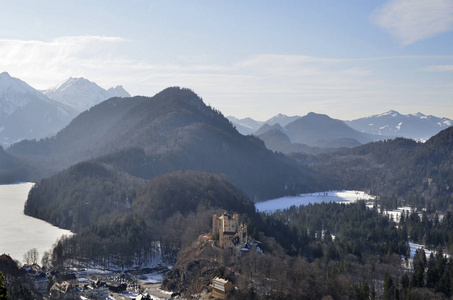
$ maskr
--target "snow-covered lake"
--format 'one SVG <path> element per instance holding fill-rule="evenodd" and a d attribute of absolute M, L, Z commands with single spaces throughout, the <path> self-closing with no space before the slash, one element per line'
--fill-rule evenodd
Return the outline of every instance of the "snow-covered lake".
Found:
<path fill-rule="evenodd" d="M 44 251 L 49 251 L 53 243 L 64 234 L 71 234 L 70 231 L 61 229 L 41 220 L 27 216 L 23 213 L 24 207 L 28 194 L 34 183 L 19 183 L 8 185 L 0 185 L 0 255 L 4 253 L 9 255 L 15 260 L 23 261 L 23 256 L 29 249 L 36 248 L 39 253 L 39 263 Z"/>
<path fill-rule="evenodd" d="M 291 196 L 274 199 L 261 202 L 255 204 L 257 210 L 261 212 L 272 213 L 279 209 L 281 210 L 286 209 L 294 205 L 295 206 L 306 205 L 310 204 L 328 202 L 347 203 L 354 202 L 358 200 L 371 200 L 376 198 L 362 191 L 346 190 L 342 191 L 333 191 L 313 193 L 303 194 L 296 196 Z"/>

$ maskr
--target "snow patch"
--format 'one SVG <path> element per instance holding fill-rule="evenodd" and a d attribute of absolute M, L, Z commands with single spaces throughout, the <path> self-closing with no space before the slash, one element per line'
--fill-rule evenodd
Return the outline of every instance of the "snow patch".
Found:
<path fill-rule="evenodd" d="M 400 207 L 394 210 L 390 211 L 384 211 L 383 214 L 389 216 L 389 218 L 398 223 L 399 221 L 400 223 L 401 216 L 403 213 L 410 212 L 412 211 L 411 207 L 406 206 L 404 207 Z"/>
<path fill-rule="evenodd" d="M 413 243 L 409 242 L 410 250 L 410 258 L 413 259 L 415 255 L 416 250 L 423 249 L 424 249 L 426 257 L 429 258 L 430 254 L 435 251 L 433 251 L 426 249 L 424 245 Z"/>
<path fill-rule="evenodd" d="M 255 204 L 257 211 L 264 212 L 269 214 L 274 212 L 277 210 L 282 210 L 290 208 L 292 206 L 298 206 L 325 202 L 346 203 L 356 202 L 358 200 L 370 200 L 375 199 L 375 196 L 372 196 L 362 191 L 348 191 L 345 190 L 341 191 L 333 191 L 313 193 L 301 194 L 297 196 L 288 196 L 266 201 L 261 202 Z"/>
<path fill-rule="evenodd" d="M 82 77 L 80 78 L 70 78 L 56 86 L 44 91 L 44 94 L 50 98 L 69 106 L 80 112 L 84 111 L 95 105 L 99 104 L 101 102 L 113 97 L 130 97 L 130 94 L 121 86 L 119 86 L 106 90 L 94 83 Z"/>
<path fill-rule="evenodd" d="M 144 274 L 137 276 L 137 279 L 142 282 L 147 283 L 160 283 L 163 281 L 164 275 L 159 273 L 152 273 L 148 274 Z"/>

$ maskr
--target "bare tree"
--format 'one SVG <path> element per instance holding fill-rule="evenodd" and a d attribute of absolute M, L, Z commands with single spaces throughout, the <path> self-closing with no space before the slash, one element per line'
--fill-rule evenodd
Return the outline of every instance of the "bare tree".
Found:
<path fill-rule="evenodd" d="M 51 266 L 51 254 L 47 251 L 45 251 L 41 260 L 41 262 L 42 266 L 46 268 L 47 269 L 49 269 Z"/>
<path fill-rule="evenodd" d="M 37 249 L 35 248 L 28 250 L 26 254 L 25 252 L 23 259 L 24 257 L 24 262 L 27 264 L 37 264 L 39 257 L 39 253 Z"/>

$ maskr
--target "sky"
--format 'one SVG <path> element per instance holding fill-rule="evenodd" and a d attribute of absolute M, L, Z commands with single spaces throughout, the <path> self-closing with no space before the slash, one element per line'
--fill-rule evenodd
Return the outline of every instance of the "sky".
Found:
<path fill-rule="evenodd" d="M 331 0 L 315 1 L 295 0 L 271 1 L 224 0 L 159 0 L 97 0 L 0 0 L 0 70 L 22 80 L 37 89 L 47 89 L 60 83 L 71 77 L 83 77 L 105 88 L 121 85 L 133 95 L 152 96 L 169 86 L 180 86 L 192 89 L 208 104 L 222 112 L 225 116 L 248 117 L 263 121 L 279 113 L 302 116 L 310 112 L 323 113 L 337 119 L 350 120 L 394 110 L 404 114 L 419 112 L 453 119 L 453 0 L 392 0 L 374 1 L 352 0 L 345 1 Z"/>

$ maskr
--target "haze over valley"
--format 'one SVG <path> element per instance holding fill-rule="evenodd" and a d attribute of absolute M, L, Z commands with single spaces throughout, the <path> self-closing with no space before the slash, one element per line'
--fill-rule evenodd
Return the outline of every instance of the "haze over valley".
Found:
<path fill-rule="evenodd" d="M 453 292 L 453 141 L 452 66 L 453 3 L 443 0 L 381 0 L 373 2 L 303 1 L 271 2 L 245 1 L 141 1 L 52 2 L 27 1 L 0 3 L 0 230 L 0 299 L 385 299 L 451 299 Z"/>

